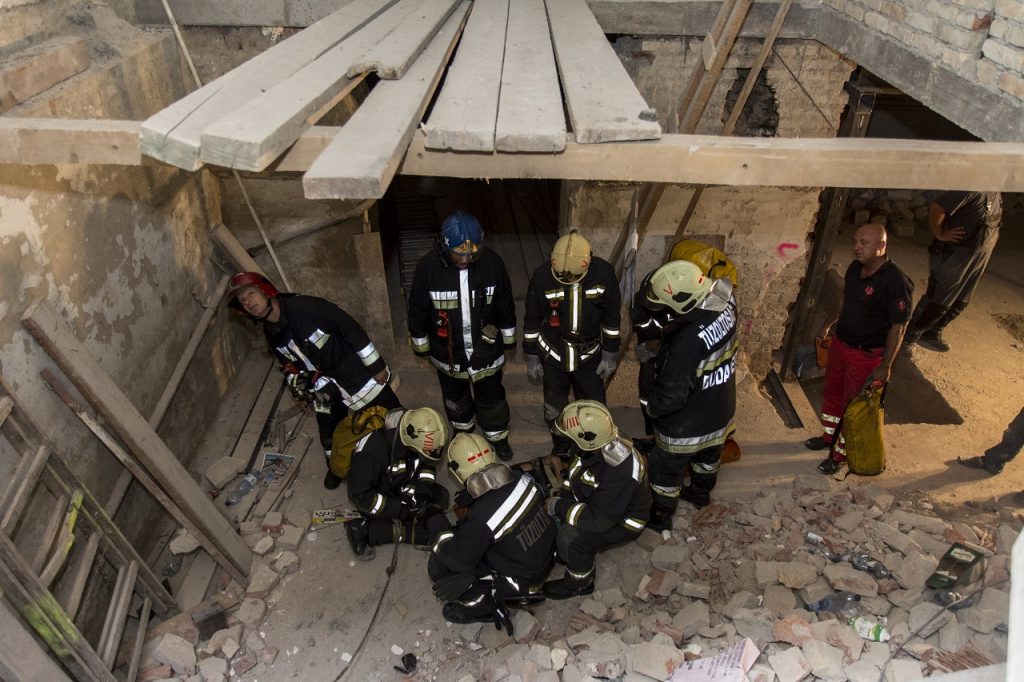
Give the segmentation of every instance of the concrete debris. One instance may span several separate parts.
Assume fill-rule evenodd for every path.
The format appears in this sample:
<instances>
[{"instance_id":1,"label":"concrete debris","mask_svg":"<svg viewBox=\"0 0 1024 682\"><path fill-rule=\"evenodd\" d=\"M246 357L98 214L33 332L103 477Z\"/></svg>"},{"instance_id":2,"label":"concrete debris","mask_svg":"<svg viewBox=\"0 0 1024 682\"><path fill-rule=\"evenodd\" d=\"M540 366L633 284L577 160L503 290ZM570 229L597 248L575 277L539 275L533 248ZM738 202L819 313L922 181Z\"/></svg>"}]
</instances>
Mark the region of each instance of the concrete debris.
<instances>
[{"instance_id":1,"label":"concrete debris","mask_svg":"<svg viewBox=\"0 0 1024 682\"><path fill-rule=\"evenodd\" d=\"M811 673L811 667L800 648L790 648L776 654L768 655L769 664L777 676L780 682L797 682Z\"/></svg>"},{"instance_id":2,"label":"concrete debris","mask_svg":"<svg viewBox=\"0 0 1024 682\"><path fill-rule=\"evenodd\" d=\"M686 660L683 652L673 646L668 646L651 643L643 643L631 647L629 654L633 672L647 676L657 680L667 679L678 666Z\"/></svg>"},{"instance_id":3,"label":"concrete debris","mask_svg":"<svg viewBox=\"0 0 1024 682\"><path fill-rule=\"evenodd\" d=\"M243 675L257 665L257 657L255 653L250 651L244 651L231 661L230 672L232 676L237 677ZM261 656L266 655L269 649L265 649Z\"/></svg>"},{"instance_id":4,"label":"concrete debris","mask_svg":"<svg viewBox=\"0 0 1024 682\"><path fill-rule=\"evenodd\" d=\"M674 571L678 571L682 563L690 560L690 548L684 545L661 545L654 548L651 558L652 565L656 568Z\"/></svg>"},{"instance_id":5,"label":"concrete debris","mask_svg":"<svg viewBox=\"0 0 1024 682\"><path fill-rule=\"evenodd\" d=\"M199 673L208 681L212 676L217 675L226 676L228 672L228 664L226 660L218 657L208 657L198 661Z\"/></svg>"},{"instance_id":6,"label":"concrete debris","mask_svg":"<svg viewBox=\"0 0 1024 682\"><path fill-rule=\"evenodd\" d=\"M610 609L603 603L595 599L584 599L580 606L580 610L599 621L608 620L610 615Z\"/></svg>"},{"instance_id":7,"label":"concrete debris","mask_svg":"<svg viewBox=\"0 0 1024 682\"><path fill-rule=\"evenodd\" d=\"M650 529L644 529L635 542L641 548L649 552L653 552L654 549L663 543L663 539L660 533L657 532Z\"/></svg>"},{"instance_id":8,"label":"concrete debris","mask_svg":"<svg viewBox=\"0 0 1024 682\"><path fill-rule=\"evenodd\" d=\"M236 476L244 471L246 467L247 462L244 458L223 457L212 464L205 472L205 477L214 488L221 489L233 480Z\"/></svg>"},{"instance_id":9,"label":"concrete debris","mask_svg":"<svg viewBox=\"0 0 1024 682\"><path fill-rule=\"evenodd\" d=\"M826 680L845 680L843 661L844 657L843 651L817 639L810 639L802 645L803 654L814 676Z\"/></svg>"},{"instance_id":10,"label":"concrete debris","mask_svg":"<svg viewBox=\"0 0 1024 682\"><path fill-rule=\"evenodd\" d=\"M255 628L263 621L267 608L266 603L262 599L246 598L240 605L238 609L230 616L229 623L241 623L246 629L250 631Z\"/></svg>"},{"instance_id":11,"label":"concrete debris","mask_svg":"<svg viewBox=\"0 0 1024 682\"><path fill-rule=\"evenodd\" d=\"M162 636L152 653L152 658L158 662L170 666L174 673L190 674L194 673L196 665L196 651L189 642L175 634L169 633Z\"/></svg>"},{"instance_id":12,"label":"concrete debris","mask_svg":"<svg viewBox=\"0 0 1024 682\"><path fill-rule=\"evenodd\" d=\"M244 644L247 649L259 652L266 648L266 644L262 636L258 632L250 631L245 635Z\"/></svg>"},{"instance_id":13,"label":"concrete debris","mask_svg":"<svg viewBox=\"0 0 1024 682\"><path fill-rule=\"evenodd\" d=\"M200 544L185 528L180 528L169 543L169 550L172 554L177 555L189 554L199 548Z\"/></svg>"},{"instance_id":14,"label":"concrete debris","mask_svg":"<svg viewBox=\"0 0 1024 682\"><path fill-rule=\"evenodd\" d=\"M878 585L874 577L869 573L856 570L851 564L840 562L825 567L823 573L835 591L847 591L857 595L868 597L875 597L878 593Z\"/></svg>"},{"instance_id":15,"label":"concrete debris","mask_svg":"<svg viewBox=\"0 0 1024 682\"><path fill-rule=\"evenodd\" d=\"M914 551L910 551L900 564L892 569L894 577L901 587L907 590L923 590L928 577L934 572L938 564L938 559L930 555Z\"/></svg>"},{"instance_id":16,"label":"concrete debris","mask_svg":"<svg viewBox=\"0 0 1024 682\"><path fill-rule=\"evenodd\" d=\"M259 599L264 599L276 585L280 577L270 566L260 562L256 562L254 568L250 574L250 581L246 591L246 596Z\"/></svg>"},{"instance_id":17,"label":"concrete debris","mask_svg":"<svg viewBox=\"0 0 1024 682\"><path fill-rule=\"evenodd\" d=\"M274 545L274 538L269 535L264 535L257 540L252 546L253 553L259 556L265 555L273 549Z\"/></svg>"},{"instance_id":18,"label":"concrete debris","mask_svg":"<svg viewBox=\"0 0 1024 682\"><path fill-rule=\"evenodd\" d=\"M808 563L800 562L786 562L778 564L777 575L778 581L787 588L798 589L804 588L814 583L818 578L817 572L814 566Z\"/></svg>"},{"instance_id":19,"label":"concrete debris","mask_svg":"<svg viewBox=\"0 0 1024 682\"><path fill-rule=\"evenodd\" d=\"M800 646L807 640L813 637L809 622L799 617L789 617L776 621L773 625L773 634L772 639L775 641L784 642L796 646Z\"/></svg>"},{"instance_id":20,"label":"concrete debris","mask_svg":"<svg viewBox=\"0 0 1024 682\"><path fill-rule=\"evenodd\" d=\"M261 530L265 533L276 535L280 534L284 525L284 521L282 513L278 511L267 512L261 524Z\"/></svg>"},{"instance_id":21,"label":"concrete debris","mask_svg":"<svg viewBox=\"0 0 1024 682\"><path fill-rule=\"evenodd\" d=\"M743 637L748 637L755 642L767 642L772 640L773 634L774 617L767 609L760 608L756 609L739 609L732 620L738 634Z\"/></svg>"},{"instance_id":22,"label":"concrete debris","mask_svg":"<svg viewBox=\"0 0 1024 682\"><path fill-rule=\"evenodd\" d=\"M607 589L595 591L594 598L601 602L609 608L614 608L622 606L627 603L627 599L619 587L615 587Z\"/></svg>"},{"instance_id":23,"label":"concrete debris","mask_svg":"<svg viewBox=\"0 0 1024 682\"><path fill-rule=\"evenodd\" d=\"M684 639L691 637L700 632L704 629L710 627L710 612L707 604L703 601L695 601L684 608L676 614L672 621L672 625L680 631L681 631Z\"/></svg>"},{"instance_id":24,"label":"concrete debris","mask_svg":"<svg viewBox=\"0 0 1024 682\"><path fill-rule=\"evenodd\" d=\"M675 590L678 594L689 597L702 600L706 600L710 598L711 586L707 583L682 582L677 585Z\"/></svg>"},{"instance_id":25,"label":"concrete debris","mask_svg":"<svg viewBox=\"0 0 1024 682\"><path fill-rule=\"evenodd\" d=\"M216 632L211 636L206 645L199 648L199 653L208 656L216 656L221 653L225 644L229 641L233 641L237 644L241 640L243 627L240 623L231 627Z\"/></svg>"},{"instance_id":26,"label":"concrete debris","mask_svg":"<svg viewBox=\"0 0 1024 682\"><path fill-rule=\"evenodd\" d=\"M259 660L263 663L269 666L273 664L279 652L277 648L271 647L266 647L259 654Z\"/></svg>"},{"instance_id":27,"label":"concrete debris","mask_svg":"<svg viewBox=\"0 0 1024 682\"><path fill-rule=\"evenodd\" d=\"M299 558L293 551L283 551L274 561L272 567L274 571L281 575L288 575L298 570L299 566ZM279 543L286 536L282 535L279 539Z\"/></svg>"},{"instance_id":28,"label":"concrete debris","mask_svg":"<svg viewBox=\"0 0 1024 682\"><path fill-rule=\"evenodd\" d=\"M297 550L303 538L305 528L289 525L283 525L277 540L277 546L286 550Z\"/></svg>"},{"instance_id":29,"label":"concrete debris","mask_svg":"<svg viewBox=\"0 0 1024 682\"><path fill-rule=\"evenodd\" d=\"M537 619L525 609L517 609L512 612L513 637L517 643L531 642L541 629L541 626Z\"/></svg>"},{"instance_id":30,"label":"concrete debris","mask_svg":"<svg viewBox=\"0 0 1024 682\"><path fill-rule=\"evenodd\" d=\"M940 606L932 602L924 601L911 607L907 624L911 632L917 632L921 638L926 638L935 633L954 618L952 612L945 610Z\"/></svg>"},{"instance_id":31,"label":"concrete debris","mask_svg":"<svg viewBox=\"0 0 1024 682\"><path fill-rule=\"evenodd\" d=\"M923 674L921 666L918 661L910 659L895 659L885 668L885 682L911 682L922 679Z\"/></svg>"}]
</instances>

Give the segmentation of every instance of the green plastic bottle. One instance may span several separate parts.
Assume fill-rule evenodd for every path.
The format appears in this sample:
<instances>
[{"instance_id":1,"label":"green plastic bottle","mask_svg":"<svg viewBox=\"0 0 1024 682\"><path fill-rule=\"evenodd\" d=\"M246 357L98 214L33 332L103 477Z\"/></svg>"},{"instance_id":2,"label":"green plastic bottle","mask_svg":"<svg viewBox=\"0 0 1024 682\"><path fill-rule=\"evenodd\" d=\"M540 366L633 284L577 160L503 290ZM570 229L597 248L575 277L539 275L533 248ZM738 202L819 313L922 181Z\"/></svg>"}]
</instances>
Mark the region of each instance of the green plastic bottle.
<instances>
[{"instance_id":1,"label":"green plastic bottle","mask_svg":"<svg viewBox=\"0 0 1024 682\"><path fill-rule=\"evenodd\" d=\"M891 634L883 624L865 616L861 616L848 619L847 623L855 630L860 637L867 640L879 642L887 642L891 638Z\"/></svg>"}]
</instances>

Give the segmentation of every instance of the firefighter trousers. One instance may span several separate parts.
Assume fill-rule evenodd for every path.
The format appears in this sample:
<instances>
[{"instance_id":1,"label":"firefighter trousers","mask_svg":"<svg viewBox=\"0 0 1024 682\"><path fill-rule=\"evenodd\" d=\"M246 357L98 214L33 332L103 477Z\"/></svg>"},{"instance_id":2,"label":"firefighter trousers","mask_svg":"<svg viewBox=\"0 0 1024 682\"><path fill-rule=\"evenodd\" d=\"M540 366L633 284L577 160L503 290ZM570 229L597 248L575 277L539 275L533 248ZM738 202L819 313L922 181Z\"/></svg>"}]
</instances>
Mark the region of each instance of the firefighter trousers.
<instances>
[{"instance_id":1,"label":"firefighter trousers","mask_svg":"<svg viewBox=\"0 0 1024 682\"><path fill-rule=\"evenodd\" d=\"M438 376L447 417L456 431L471 432L478 422L486 439L491 442L508 439L510 416L510 410L502 380L502 372L499 370L493 374L473 382L468 379L456 378L439 371Z\"/></svg>"},{"instance_id":2,"label":"firefighter trousers","mask_svg":"<svg viewBox=\"0 0 1024 682\"><path fill-rule=\"evenodd\" d=\"M566 586L575 589L583 589L592 584L595 578L595 557L598 552L633 541L638 537L641 532L618 525L603 533L598 533L583 531L568 524L563 524L559 527L556 541L558 554L566 565L566 569L563 580Z\"/></svg>"},{"instance_id":3,"label":"firefighter trousers","mask_svg":"<svg viewBox=\"0 0 1024 682\"><path fill-rule=\"evenodd\" d=\"M685 479L689 476L690 481L685 497L699 506L704 506L710 502L710 493L717 481L717 474L720 464L723 445L717 445L689 454L670 453L655 445L648 458L648 475L652 493L652 512L669 519L674 513L678 505L678 500L683 491Z\"/></svg>"}]
</instances>

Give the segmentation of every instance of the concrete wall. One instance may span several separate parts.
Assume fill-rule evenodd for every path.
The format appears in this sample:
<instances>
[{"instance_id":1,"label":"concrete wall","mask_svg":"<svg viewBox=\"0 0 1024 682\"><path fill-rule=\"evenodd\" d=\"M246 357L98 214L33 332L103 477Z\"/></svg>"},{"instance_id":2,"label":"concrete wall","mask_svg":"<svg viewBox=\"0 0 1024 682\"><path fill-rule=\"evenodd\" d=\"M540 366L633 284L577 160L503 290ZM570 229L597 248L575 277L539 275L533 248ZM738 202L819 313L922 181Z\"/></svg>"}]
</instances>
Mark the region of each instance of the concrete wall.
<instances>
[{"instance_id":1,"label":"concrete wall","mask_svg":"<svg viewBox=\"0 0 1024 682\"><path fill-rule=\"evenodd\" d=\"M44 430L99 499L105 500L121 468L37 377L51 361L21 326L22 312L40 298L51 303L145 417L150 414L221 275L212 264L208 224L219 220L219 185L208 173L189 174L166 167L0 166L0 370ZM29 8L44 15L60 7L59 17L46 26L49 34L87 33L94 63L91 69L9 111L10 116L142 119L184 93L179 57L169 33L146 33L124 23L107 6L44 2ZM226 311L217 316L159 432L186 465L235 372L247 342L247 333ZM134 538L156 517L155 508L141 492L130 496L119 520ZM0 26L8 27L9 13L21 11L0 8ZM34 30L34 24L20 23L25 31Z\"/></svg>"},{"instance_id":2,"label":"concrete wall","mask_svg":"<svg viewBox=\"0 0 1024 682\"><path fill-rule=\"evenodd\" d=\"M890 36L909 47L942 63L963 76L974 78L983 85L1018 98L1024 98L1024 3L1019 0L824 0L825 4L865 24L870 28Z\"/></svg>"},{"instance_id":3,"label":"concrete wall","mask_svg":"<svg viewBox=\"0 0 1024 682\"><path fill-rule=\"evenodd\" d=\"M773 352L780 347L789 313L806 268L808 232L812 232L818 209L820 188L793 189L773 188L709 188L700 200L686 231L690 235L723 234L727 253L733 258L742 274L738 294L741 311L742 352L751 372L760 380L768 370ZM766 82L778 113L777 136L829 137L834 134L847 99L842 87L854 66L821 44L810 41L780 41L766 65ZM699 56L698 39L643 39L621 38L615 47L649 103L657 108L663 127L667 125ZM608 256L628 213L632 186L601 183L570 183L567 194L569 224L586 228L597 254ZM693 190L671 186L658 206L638 260L637 280L662 262L667 235L673 235ZM728 114L725 105L727 93L736 83L738 69L749 68L761 42L742 40L737 43L702 118L697 133L719 133Z\"/></svg>"}]
</instances>

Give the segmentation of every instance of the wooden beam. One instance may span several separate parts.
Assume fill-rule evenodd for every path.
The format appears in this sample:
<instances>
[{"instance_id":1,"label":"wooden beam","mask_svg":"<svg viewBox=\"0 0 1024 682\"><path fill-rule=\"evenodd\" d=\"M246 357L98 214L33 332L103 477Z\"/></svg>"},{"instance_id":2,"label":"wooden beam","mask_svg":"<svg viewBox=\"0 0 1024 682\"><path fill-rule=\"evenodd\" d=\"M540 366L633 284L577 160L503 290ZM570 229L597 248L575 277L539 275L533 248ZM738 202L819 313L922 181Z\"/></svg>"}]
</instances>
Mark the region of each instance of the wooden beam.
<instances>
[{"instance_id":1,"label":"wooden beam","mask_svg":"<svg viewBox=\"0 0 1024 682\"><path fill-rule=\"evenodd\" d=\"M504 38L505 56L495 134L496 150L506 152L562 152L566 142L566 125L556 63L543 0L515 0L510 4L508 30Z\"/></svg>"},{"instance_id":2,"label":"wooden beam","mask_svg":"<svg viewBox=\"0 0 1024 682\"><path fill-rule=\"evenodd\" d=\"M152 116L143 123L140 145L143 153L186 170L197 170L202 164L200 157L200 137L203 130L223 117L245 106L256 96L294 74L373 19L395 0L366 0L342 8L298 34L283 41L217 79L198 89Z\"/></svg>"},{"instance_id":3,"label":"wooden beam","mask_svg":"<svg viewBox=\"0 0 1024 682\"><path fill-rule=\"evenodd\" d=\"M428 121L425 125L426 143L430 148L488 152L493 151L505 46L506 29L509 16L509 0L477 0L466 26L464 34Z\"/></svg>"},{"instance_id":4,"label":"wooden beam","mask_svg":"<svg viewBox=\"0 0 1024 682\"><path fill-rule=\"evenodd\" d=\"M654 110L650 109L610 44L584 0L546 0L550 28L566 103L576 141L582 143L657 139L662 133Z\"/></svg>"},{"instance_id":5,"label":"wooden beam","mask_svg":"<svg viewBox=\"0 0 1024 682\"><path fill-rule=\"evenodd\" d=\"M401 0L410 7L410 12L395 26L389 32L386 39L375 43L355 62L349 66L346 75L351 79L362 73L375 72L381 79L396 80L401 78L420 54L431 42L435 34L455 9L461 0Z\"/></svg>"},{"instance_id":6,"label":"wooden beam","mask_svg":"<svg viewBox=\"0 0 1024 682\"><path fill-rule=\"evenodd\" d=\"M754 62L749 69L747 76L727 120L723 126L722 135L729 136L733 134L736 125L764 65L771 51L775 41L784 23L792 4L793 0L783 0L780 4L775 18Z\"/></svg>"},{"instance_id":7,"label":"wooden beam","mask_svg":"<svg viewBox=\"0 0 1024 682\"><path fill-rule=\"evenodd\" d=\"M66 164L88 164L139 165L144 161L139 149L139 135L140 123L135 121L80 119L49 119L0 117L0 164L39 165Z\"/></svg>"},{"instance_id":8,"label":"wooden beam","mask_svg":"<svg viewBox=\"0 0 1024 682\"><path fill-rule=\"evenodd\" d=\"M46 90L89 68L90 56L88 45L83 38L64 36L48 40L19 52L0 63L0 114Z\"/></svg>"},{"instance_id":9,"label":"wooden beam","mask_svg":"<svg viewBox=\"0 0 1024 682\"><path fill-rule=\"evenodd\" d=\"M361 30L324 53L288 78L271 87L265 87L243 107L210 124L201 134L201 156L204 161L242 170L261 171L290 146L303 132L336 103L349 94L366 76L365 72L348 75L349 67L377 48L402 47L401 54L392 55L391 59L399 61L411 58L412 46L401 46L395 42L402 24L422 8L415 0L403 0L384 12ZM446 5L450 8L456 0L433 0L444 4L433 6L431 16L436 18Z\"/></svg>"},{"instance_id":10,"label":"wooden beam","mask_svg":"<svg viewBox=\"0 0 1024 682\"><path fill-rule=\"evenodd\" d=\"M436 87L466 18L470 3L464 1L445 23L432 42L402 80L381 82L342 129L340 133L312 165L302 179L305 196L312 199L358 199L383 197Z\"/></svg>"},{"instance_id":11,"label":"wooden beam","mask_svg":"<svg viewBox=\"0 0 1024 682\"><path fill-rule=\"evenodd\" d=\"M22 319L23 324L86 398L101 414L118 437L188 517L223 551L239 575L247 576L251 566L251 552L227 520L216 508L141 414L101 368L88 350L45 301L27 309Z\"/></svg>"}]
</instances>

